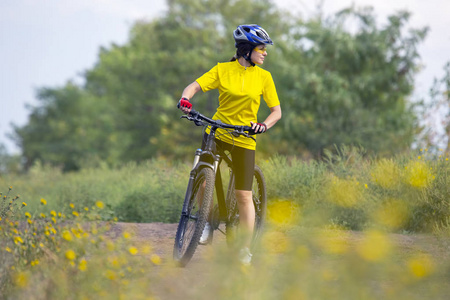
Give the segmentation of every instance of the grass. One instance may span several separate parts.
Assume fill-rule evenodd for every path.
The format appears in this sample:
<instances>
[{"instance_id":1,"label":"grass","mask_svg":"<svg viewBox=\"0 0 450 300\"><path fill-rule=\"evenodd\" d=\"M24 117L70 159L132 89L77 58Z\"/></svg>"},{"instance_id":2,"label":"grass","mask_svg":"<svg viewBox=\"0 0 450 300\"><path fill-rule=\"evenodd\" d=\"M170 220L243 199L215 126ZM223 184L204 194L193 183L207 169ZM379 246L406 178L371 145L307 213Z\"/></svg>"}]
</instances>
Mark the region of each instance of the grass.
<instances>
[{"instance_id":1,"label":"grass","mask_svg":"<svg viewBox=\"0 0 450 300\"><path fill-rule=\"evenodd\" d=\"M135 239L129 232L115 232L112 227L116 221L151 222L177 222L189 170L189 164L153 160L142 164L129 164L117 169L99 168L64 174L56 168L37 165L27 174L0 178L0 186L6 187L0 206L0 299L146 299L183 297L190 299L446 299L450 291L450 263L448 248L450 244L449 163L446 154L431 155L424 150L415 155L376 159L363 157L361 149L342 148L337 155L328 154L327 160L306 162L277 156L269 160L259 162L266 176L269 199L266 232L254 257L254 265L248 269L240 266L235 254L223 244L206 250L201 262L182 270L174 266L168 257L161 257L155 253L155 246Z\"/></svg>"}]
</instances>

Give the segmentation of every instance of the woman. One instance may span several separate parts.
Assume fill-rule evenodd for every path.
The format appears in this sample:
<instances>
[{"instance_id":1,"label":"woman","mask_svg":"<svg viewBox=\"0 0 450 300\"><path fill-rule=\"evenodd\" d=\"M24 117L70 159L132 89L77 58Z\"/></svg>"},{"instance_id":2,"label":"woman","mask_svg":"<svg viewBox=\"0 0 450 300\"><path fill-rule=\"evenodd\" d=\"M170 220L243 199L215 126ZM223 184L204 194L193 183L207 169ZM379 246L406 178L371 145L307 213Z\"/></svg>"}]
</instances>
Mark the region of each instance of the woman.
<instances>
[{"instance_id":1,"label":"woman","mask_svg":"<svg viewBox=\"0 0 450 300\"><path fill-rule=\"evenodd\" d=\"M233 33L237 50L235 56L228 62L218 64L184 89L178 105L184 113L189 113L192 107L190 101L195 94L201 90L205 92L214 89L219 89L219 106L213 118L218 119L227 124L251 126L256 133L263 133L275 125L282 115L279 101L271 74L256 65L262 65L267 55L266 47L274 44L266 31L260 26L254 24L250 25L240 25ZM243 264L250 264L252 256L249 249L255 220L255 211L252 199L252 184L255 161L256 141L245 137L233 137L218 129L216 139L220 138L220 145L231 152L235 177L236 178L235 189L239 212L240 225L246 233L244 247L241 251L240 258ZM257 122L257 114L261 100L261 95L272 113L262 122ZM205 243L212 232L208 222L199 243Z\"/></svg>"}]
</instances>

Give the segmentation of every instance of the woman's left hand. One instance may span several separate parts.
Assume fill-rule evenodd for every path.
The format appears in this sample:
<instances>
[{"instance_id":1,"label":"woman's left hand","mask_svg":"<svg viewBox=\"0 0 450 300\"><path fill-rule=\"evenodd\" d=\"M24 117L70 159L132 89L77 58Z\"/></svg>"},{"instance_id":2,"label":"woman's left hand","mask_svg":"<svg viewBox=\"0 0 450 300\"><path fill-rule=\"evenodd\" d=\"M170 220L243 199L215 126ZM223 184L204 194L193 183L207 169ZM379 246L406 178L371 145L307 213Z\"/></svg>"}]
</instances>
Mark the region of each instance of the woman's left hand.
<instances>
[{"instance_id":1,"label":"woman's left hand","mask_svg":"<svg viewBox=\"0 0 450 300\"><path fill-rule=\"evenodd\" d=\"M250 122L251 124L251 126L254 132L257 134L263 133L267 131L267 125L264 123L258 123Z\"/></svg>"}]
</instances>

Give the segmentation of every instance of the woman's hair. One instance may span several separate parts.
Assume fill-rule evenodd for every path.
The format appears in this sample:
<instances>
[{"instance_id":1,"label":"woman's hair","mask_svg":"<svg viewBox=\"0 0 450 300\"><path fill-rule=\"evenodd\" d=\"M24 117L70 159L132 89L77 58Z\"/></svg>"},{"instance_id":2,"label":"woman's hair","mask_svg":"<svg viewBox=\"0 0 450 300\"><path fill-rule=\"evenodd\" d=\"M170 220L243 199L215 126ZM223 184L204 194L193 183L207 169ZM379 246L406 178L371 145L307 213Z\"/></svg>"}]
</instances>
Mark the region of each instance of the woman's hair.
<instances>
[{"instance_id":1,"label":"woman's hair","mask_svg":"<svg viewBox=\"0 0 450 300\"><path fill-rule=\"evenodd\" d=\"M240 58L240 57L244 57L253 50L254 47L255 46L249 43L240 43L236 45L236 53L230 60L230 61L234 61Z\"/></svg>"}]
</instances>

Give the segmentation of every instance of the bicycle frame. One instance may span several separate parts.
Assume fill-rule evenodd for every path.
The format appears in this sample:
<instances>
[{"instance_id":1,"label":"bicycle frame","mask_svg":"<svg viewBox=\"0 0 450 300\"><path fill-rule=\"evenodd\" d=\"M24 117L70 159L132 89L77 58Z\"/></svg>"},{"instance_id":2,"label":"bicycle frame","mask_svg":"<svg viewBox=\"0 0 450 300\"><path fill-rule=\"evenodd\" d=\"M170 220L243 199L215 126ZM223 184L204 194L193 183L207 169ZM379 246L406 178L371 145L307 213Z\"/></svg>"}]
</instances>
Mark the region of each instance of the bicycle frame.
<instances>
[{"instance_id":1,"label":"bicycle frame","mask_svg":"<svg viewBox=\"0 0 450 300\"><path fill-rule=\"evenodd\" d=\"M223 159L231 170L230 179L233 178L232 169L232 161L221 148L217 149L215 142L216 131L219 127L211 126L211 131L207 138L206 145L204 150L196 149L193 167L190 173L189 181L185 199L190 199L191 196L190 191L196 175L202 168L211 168L215 173L215 187L219 210L219 221L228 221L228 209L225 196L220 168L218 167ZM231 191L232 181L230 180L226 198L231 197ZM182 215L187 215L187 202L186 200L182 210ZM212 164L207 161L201 161L200 157L209 157L213 162Z\"/></svg>"}]
</instances>

